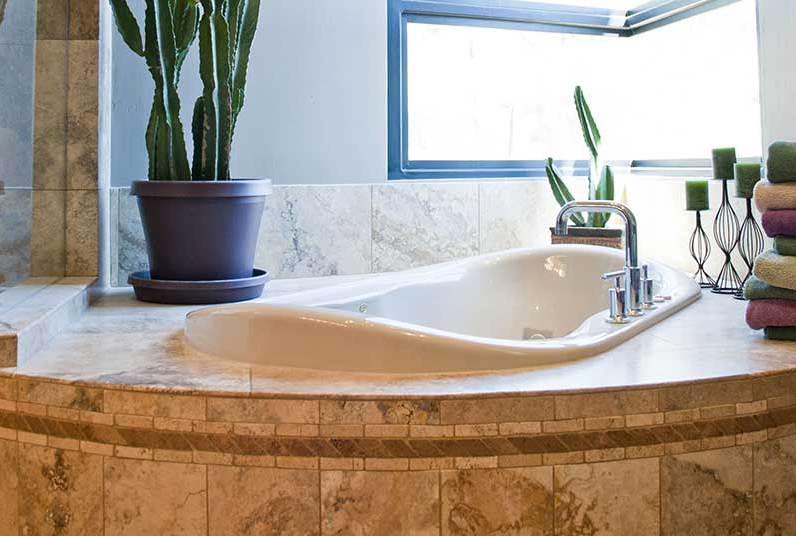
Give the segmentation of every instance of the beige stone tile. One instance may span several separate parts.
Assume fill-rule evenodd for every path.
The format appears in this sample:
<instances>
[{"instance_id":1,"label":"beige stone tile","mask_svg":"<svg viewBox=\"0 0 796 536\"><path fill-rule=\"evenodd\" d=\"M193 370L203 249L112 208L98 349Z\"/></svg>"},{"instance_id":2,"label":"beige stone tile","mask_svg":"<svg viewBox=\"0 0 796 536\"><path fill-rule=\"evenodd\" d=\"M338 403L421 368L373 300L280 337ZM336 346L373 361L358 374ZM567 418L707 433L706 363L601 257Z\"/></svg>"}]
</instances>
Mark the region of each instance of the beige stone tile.
<instances>
[{"instance_id":1,"label":"beige stone tile","mask_svg":"<svg viewBox=\"0 0 796 536\"><path fill-rule=\"evenodd\" d=\"M320 425L319 430L320 437L360 437L364 435L364 429L363 425Z\"/></svg>"},{"instance_id":2,"label":"beige stone tile","mask_svg":"<svg viewBox=\"0 0 796 536\"><path fill-rule=\"evenodd\" d=\"M454 467L457 469L479 469L498 468L498 456L481 456L479 457L456 457L454 460Z\"/></svg>"},{"instance_id":3,"label":"beige stone tile","mask_svg":"<svg viewBox=\"0 0 796 536\"><path fill-rule=\"evenodd\" d=\"M34 132L33 184L36 189L66 190L67 90L67 74L68 42L62 39L44 39L40 38L36 45L36 82ZM37 18L39 24L61 24L65 27L66 18L58 19L43 16L41 10ZM65 5L64 0L39 0L40 7L45 2L55 8L56 4Z\"/></svg>"},{"instance_id":4,"label":"beige stone tile","mask_svg":"<svg viewBox=\"0 0 796 536\"><path fill-rule=\"evenodd\" d=\"M594 393L578 395L556 396L555 402L556 419L568 419L580 417L597 417L658 412L658 391L646 390L637 390L635 391L622 391L603 393Z\"/></svg>"},{"instance_id":5,"label":"beige stone tile","mask_svg":"<svg viewBox=\"0 0 796 536\"><path fill-rule=\"evenodd\" d=\"M621 428L625 426L625 416L608 416L606 417L592 417L584 419L584 428L587 430L597 430L617 428Z\"/></svg>"},{"instance_id":6,"label":"beige stone tile","mask_svg":"<svg viewBox=\"0 0 796 536\"><path fill-rule=\"evenodd\" d=\"M321 525L323 534L348 535L433 536L439 534L439 481L437 473L424 471L410 472L325 471L321 473ZM396 500L401 497L400 506L396 505Z\"/></svg>"},{"instance_id":7,"label":"beige stone tile","mask_svg":"<svg viewBox=\"0 0 796 536\"><path fill-rule=\"evenodd\" d=\"M423 471L447 469L453 469L455 465L453 458L412 458L409 460L410 464L410 470L415 471Z\"/></svg>"},{"instance_id":8,"label":"beige stone tile","mask_svg":"<svg viewBox=\"0 0 796 536\"><path fill-rule=\"evenodd\" d=\"M650 426L663 424L664 420L664 413L649 413L645 414L629 415L625 418L627 427Z\"/></svg>"},{"instance_id":9,"label":"beige stone tile","mask_svg":"<svg viewBox=\"0 0 796 536\"><path fill-rule=\"evenodd\" d=\"M365 458L365 470L372 471L405 471L409 470L409 459L405 458Z\"/></svg>"},{"instance_id":10,"label":"beige stone tile","mask_svg":"<svg viewBox=\"0 0 796 536\"><path fill-rule=\"evenodd\" d=\"M7 400L16 400L18 395L18 381L8 378L0 378L0 399Z\"/></svg>"},{"instance_id":11,"label":"beige stone tile","mask_svg":"<svg viewBox=\"0 0 796 536\"><path fill-rule=\"evenodd\" d=\"M528 467L542 465L542 454L519 454L517 455L504 455L498 456L498 467Z\"/></svg>"},{"instance_id":12,"label":"beige stone tile","mask_svg":"<svg viewBox=\"0 0 796 536\"><path fill-rule=\"evenodd\" d=\"M477 436L494 436L498 435L498 424L494 423L490 423L486 424L473 424L455 425L455 435L460 437Z\"/></svg>"},{"instance_id":13,"label":"beige stone tile","mask_svg":"<svg viewBox=\"0 0 796 536\"><path fill-rule=\"evenodd\" d=\"M318 401L281 399L248 399L226 398L209 398L207 405L207 418L211 421L244 422L254 423L258 422L275 423L318 423L319 405Z\"/></svg>"},{"instance_id":14,"label":"beige stone tile","mask_svg":"<svg viewBox=\"0 0 796 536\"><path fill-rule=\"evenodd\" d=\"M499 431L500 435L538 434L541 433L541 422L537 421L531 421L529 422L508 422L499 424Z\"/></svg>"},{"instance_id":15,"label":"beige stone tile","mask_svg":"<svg viewBox=\"0 0 796 536\"><path fill-rule=\"evenodd\" d=\"M33 216L31 240L31 276L61 276L65 274L66 238L65 234L66 214L66 192L61 190L34 190L33 195Z\"/></svg>"},{"instance_id":16,"label":"beige stone tile","mask_svg":"<svg viewBox=\"0 0 796 536\"><path fill-rule=\"evenodd\" d=\"M98 389L87 388L82 386L20 380L18 387L18 400L28 402L95 412L101 412L103 408L103 392Z\"/></svg>"},{"instance_id":17,"label":"beige stone tile","mask_svg":"<svg viewBox=\"0 0 796 536\"><path fill-rule=\"evenodd\" d=\"M66 262L65 275L70 276L96 276L98 272L98 196L96 190L67 191L66 204Z\"/></svg>"},{"instance_id":18,"label":"beige stone tile","mask_svg":"<svg viewBox=\"0 0 796 536\"><path fill-rule=\"evenodd\" d=\"M206 402L204 397L172 395L133 392L114 390L106 390L104 395L105 413L154 416L160 417L203 420L205 418Z\"/></svg>"},{"instance_id":19,"label":"beige stone tile","mask_svg":"<svg viewBox=\"0 0 796 536\"><path fill-rule=\"evenodd\" d=\"M657 459L637 459L577 465L566 465L555 467L555 498L556 534L564 536L587 534L653 535L659 532L659 475Z\"/></svg>"},{"instance_id":20,"label":"beige stone tile","mask_svg":"<svg viewBox=\"0 0 796 536\"><path fill-rule=\"evenodd\" d=\"M126 459L106 458L104 472L105 536L128 535L188 535L205 534L207 530L207 513L206 466L200 465Z\"/></svg>"},{"instance_id":21,"label":"beige stone tile","mask_svg":"<svg viewBox=\"0 0 796 536\"><path fill-rule=\"evenodd\" d=\"M553 472L551 467L531 467L473 470L443 471L441 489L442 535L479 535L484 534L527 535L553 535Z\"/></svg>"},{"instance_id":22,"label":"beige stone tile","mask_svg":"<svg viewBox=\"0 0 796 536\"><path fill-rule=\"evenodd\" d=\"M753 400L753 392L752 383L748 381L740 381L738 382L717 382L694 384L682 386L665 388L660 391L660 409L666 412L685 409L730 404L735 404L739 402L748 402Z\"/></svg>"},{"instance_id":23,"label":"beige stone tile","mask_svg":"<svg viewBox=\"0 0 796 536\"><path fill-rule=\"evenodd\" d=\"M542 428L545 433L556 433L580 431L584 429L584 420L579 418L577 419L570 419L555 421L547 421L542 423Z\"/></svg>"},{"instance_id":24,"label":"beige stone tile","mask_svg":"<svg viewBox=\"0 0 796 536\"><path fill-rule=\"evenodd\" d=\"M98 63L99 45L97 40L70 40L68 51L69 68L67 82L68 87L67 106L67 185L70 190L98 189L98 120L99 76ZM83 5L93 2L95 10L98 4L92 0L72 0L73 7L77 3ZM81 23L70 21L72 25Z\"/></svg>"},{"instance_id":25,"label":"beige stone tile","mask_svg":"<svg viewBox=\"0 0 796 536\"><path fill-rule=\"evenodd\" d=\"M455 434L455 429L454 425L410 425L409 430L409 435L412 437L453 437Z\"/></svg>"},{"instance_id":26,"label":"beige stone tile","mask_svg":"<svg viewBox=\"0 0 796 536\"><path fill-rule=\"evenodd\" d=\"M409 400L405 401L379 401L323 400L320 404L320 424L440 424L440 409L438 401Z\"/></svg>"},{"instance_id":27,"label":"beige stone tile","mask_svg":"<svg viewBox=\"0 0 796 536\"><path fill-rule=\"evenodd\" d=\"M574 451L572 452L550 453L546 453L542 455L543 465L557 465L583 463L584 461L584 455L583 451Z\"/></svg>"},{"instance_id":28,"label":"beige stone tile","mask_svg":"<svg viewBox=\"0 0 796 536\"><path fill-rule=\"evenodd\" d=\"M99 3L94 0L70 0L69 5L69 36L70 40L95 40L99 39Z\"/></svg>"},{"instance_id":29,"label":"beige stone tile","mask_svg":"<svg viewBox=\"0 0 796 536\"><path fill-rule=\"evenodd\" d=\"M19 517L21 534L39 534L79 536L102 533L102 457L97 455L29 445L20 450L20 474L26 476L19 481Z\"/></svg>"},{"instance_id":30,"label":"beige stone tile","mask_svg":"<svg viewBox=\"0 0 796 536\"><path fill-rule=\"evenodd\" d=\"M793 506L793 501L796 496L796 436L788 437L755 445L754 462L754 533L762 535L775 535L796 534L796 510Z\"/></svg>"},{"instance_id":31,"label":"beige stone tile","mask_svg":"<svg viewBox=\"0 0 796 536\"><path fill-rule=\"evenodd\" d=\"M63 40L67 39L68 33L67 29L68 13L68 2L61 0L37 0L37 27L36 38L40 40Z\"/></svg>"},{"instance_id":32,"label":"beige stone tile","mask_svg":"<svg viewBox=\"0 0 796 536\"><path fill-rule=\"evenodd\" d=\"M18 486L17 472L18 462L18 444L13 441L0 440L0 485L0 530L0 536L18 536L19 532L18 525L18 502L17 498Z\"/></svg>"},{"instance_id":33,"label":"beige stone tile","mask_svg":"<svg viewBox=\"0 0 796 536\"><path fill-rule=\"evenodd\" d=\"M365 436L370 437L407 437L409 434L409 425L371 424L373 425L365 425Z\"/></svg>"},{"instance_id":34,"label":"beige stone tile","mask_svg":"<svg viewBox=\"0 0 796 536\"><path fill-rule=\"evenodd\" d=\"M600 462L623 459L625 456L625 449L620 447L621 448L614 448L590 450L584 452L584 461L588 463L596 462Z\"/></svg>"},{"instance_id":35,"label":"beige stone tile","mask_svg":"<svg viewBox=\"0 0 796 536\"><path fill-rule=\"evenodd\" d=\"M232 467L214 466L208 468L209 536L255 534L289 536L309 536L319 534L319 474L314 471L249 467Z\"/></svg>"},{"instance_id":36,"label":"beige stone tile","mask_svg":"<svg viewBox=\"0 0 796 536\"><path fill-rule=\"evenodd\" d=\"M554 408L553 397L515 397L511 398L502 398L450 400L443 400L440 405L442 424L490 423L549 420L554 418Z\"/></svg>"},{"instance_id":37,"label":"beige stone tile","mask_svg":"<svg viewBox=\"0 0 796 536\"><path fill-rule=\"evenodd\" d=\"M685 534L703 536L736 534L740 535L751 534L752 524L752 490L753 482L752 447L735 447L731 448L667 456L661 459L661 507L662 535L681 536Z\"/></svg>"}]
</instances>

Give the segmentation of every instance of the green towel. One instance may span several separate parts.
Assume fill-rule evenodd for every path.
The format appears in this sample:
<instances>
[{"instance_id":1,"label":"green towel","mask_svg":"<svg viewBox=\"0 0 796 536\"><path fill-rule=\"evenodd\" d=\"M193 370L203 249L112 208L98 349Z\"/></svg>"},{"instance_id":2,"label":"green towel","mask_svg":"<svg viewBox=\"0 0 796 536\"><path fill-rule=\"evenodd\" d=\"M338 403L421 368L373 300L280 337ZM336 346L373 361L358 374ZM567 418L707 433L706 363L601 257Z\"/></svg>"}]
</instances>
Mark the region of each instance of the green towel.
<instances>
[{"instance_id":1,"label":"green towel","mask_svg":"<svg viewBox=\"0 0 796 536\"><path fill-rule=\"evenodd\" d=\"M780 255L773 251L766 251L755 259L753 271L755 276L769 285L783 289L796 290L796 257Z\"/></svg>"},{"instance_id":2,"label":"green towel","mask_svg":"<svg viewBox=\"0 0 796 536\"><path fill-rule=\"evenodd\" d=\"M751 276L744 285L744 296L747 300L770 299L779 299L792 300L796 301L796 291L783 288L776 287L769 285L755 276Z\"/></svg>"},{"instance_id":3,"label":"green towel","mask_svg":"<svg viewBox=\"0 0 796 536\"><path fill-rule=\"evenodd\" d=\"M796 327L766 327L764 331L766 339L774 340L791 341L796 341Z\"/></svg>"},{"instance_id":4,"label":"green towel","mask_svg":"<svg viewBox=\"0 0 796 536\"><path fill-rule=\"evenodd\" d=\"M796 143L792 142L775 142L769 148L767 164L767 177L769 181L773 183L792 182L796 181Z\"/></svg>"},{"instance_id":5,"label":"green towel","mask_svg":"<svg viewBox=\"0 0 796 536\"><path fill-rule=\"evenodd\" d=\"M774 238L774 249L779 255L788 256L796 256L796 237L779 236Z\"/></svg>"}]
</instances>

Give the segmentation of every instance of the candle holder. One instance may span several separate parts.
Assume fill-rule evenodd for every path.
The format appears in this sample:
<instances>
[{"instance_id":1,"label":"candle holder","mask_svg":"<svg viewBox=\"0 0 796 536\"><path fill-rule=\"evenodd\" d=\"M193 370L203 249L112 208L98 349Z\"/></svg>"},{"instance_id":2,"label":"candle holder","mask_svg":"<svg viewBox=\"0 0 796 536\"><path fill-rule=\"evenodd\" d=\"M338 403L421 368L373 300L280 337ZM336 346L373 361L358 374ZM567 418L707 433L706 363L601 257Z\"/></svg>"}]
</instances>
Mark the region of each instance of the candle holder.
<instances>
[{"instance_id":1,"label":"candle holder","mask_svg":"<svg viewBox=\"0 0 796 536\"><path fill-rule=\"evenodd\" d=\"M727 179L722 179L722 201L715 218L713 228L715 240L719 248L725 255L724 263L716 279L712 292L719 294L736 294L742 287L741 279L732 263L731 253L738 244L740 225L736 214L729 201Z\"/></svg>"},{"instance_id":2,"label":"candle holder","mask_svg":"<svg viewBox=\"0 0 796 536\"><path fill-rule=\"evenodd\" d=\"M707 233L703 229L701 221L701 211L695 211L696 215L696 220L695 227L690 239L689 247L692 258L697 262L697 269L692 278L698 283L701 288L713 288L717 282L707 273L704 266L710 255L711 247Z\"/></svg>"},{"instance_id":3,"label":"candle holder","mask_svg":"<svg viewBox=\"0 0 796 536\"><path fill-rule=\"evenodd\" d=\"M752 199L746 198L746 216L740 228L738 244L738 249L741 256L748 269L747 273L742 282L741 287L736 293L734 297L741 300L745 299L743 293L743 286L752 274L755 258L763 252L764 248L764 237L759 225L754 218L752 207Z\"/></svg>"}]
</instances>

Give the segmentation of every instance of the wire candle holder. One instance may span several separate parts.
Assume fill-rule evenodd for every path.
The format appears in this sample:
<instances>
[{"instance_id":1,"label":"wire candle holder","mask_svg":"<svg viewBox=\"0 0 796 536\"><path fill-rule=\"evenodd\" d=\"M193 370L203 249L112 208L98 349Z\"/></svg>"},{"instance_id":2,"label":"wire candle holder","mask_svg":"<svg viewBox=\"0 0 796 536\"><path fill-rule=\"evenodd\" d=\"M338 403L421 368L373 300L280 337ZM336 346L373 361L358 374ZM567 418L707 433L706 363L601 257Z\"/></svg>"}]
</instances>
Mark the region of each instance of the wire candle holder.
<instances>
[{"instance_id":1,"label":"wire candle holder","mask_svg":"<svg viewBox=\"0 0 796 536\"><path fill-rule=\"evenodd\" d=\"M695 228L690 238L689 247L692 258L697 262L697 269L692 278L698 283L701 288L713 288L717 282L707 273L704 266L711 253L711 245L707 234L702 227L700 211L696 211L696 219Z\"/></svg>"},{"instance_id":2,"label":"wire candle holder","mask_svg":"<svg viewBox=\"0 0 796 536\"><path fill-rule=\"evenodd\" d=\"M738 244L739 238L740 224L736 214L729 201L727 179L722 179L722 201L715 218L713 228L716 244L725 256L725 260L712 288L712 292L720 294L736 294L742 287L742 282L732 262L731 254Z\"/></svg>"},{"instance_id":3,"label":"wire candle holder","mask_svg":"<svg viewBox=\"0 0 796 536\"><path fill-rule=\"evenodd\" d=\"M741 284L741 288L736 293L734 297L741 300L745 299L743 295L743 286L752 274L755 258L763 252L764 248L764 237L759 225L755 219L752 210L752 199L746 198L746 216L740 228L738 244L738 250L748 270Z\"/></svg>"}]
</instances>

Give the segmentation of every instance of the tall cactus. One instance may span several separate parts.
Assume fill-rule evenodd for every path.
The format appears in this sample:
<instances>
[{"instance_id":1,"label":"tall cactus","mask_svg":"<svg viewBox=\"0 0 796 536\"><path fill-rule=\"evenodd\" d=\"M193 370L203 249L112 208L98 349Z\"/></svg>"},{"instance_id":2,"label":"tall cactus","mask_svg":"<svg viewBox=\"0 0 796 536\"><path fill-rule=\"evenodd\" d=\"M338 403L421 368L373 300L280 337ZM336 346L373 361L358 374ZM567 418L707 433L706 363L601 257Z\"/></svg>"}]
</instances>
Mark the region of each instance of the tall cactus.
<instances>
[{"instance_id":1,"label":"tall cactus","mask_svg":"<svg viewBox=\"0 0 796 536\"><path fill-rule=\"evenodd\" d=\"M149 157L149 180L230 180L229 166L232 136L238 116L243 106L248 60L259 16L260 0L145 0L144 40L141 35L140 27L126 0L110 0L117 28L124 41L134 53L145 59L155 84L154 96L146 133L146 145ZM180 114L180 99L177 91L184 61L198 35L200 43L200 75L204 89L194 107L192 125L194 144L193 166L189 166Z\"/></svg>"},{"instance_id":2,"label":"tall cactus","mask_svg":"<svg viewBox=\"0 0 796 536\"><path fill-rule=\"evenodd\" d=\"M210 180L228 180L230 176L229 168L231 146L235 125L244 102L246 77L250 52L259 16L260 0L201 0L203 9L199 32L200 60L200 72L203 85L203 93L195 103L193 117L194 146L203 150L194 153L193 170L193 179Z\"/></svg>"},{"instance_id":3,"label":"tall cactus","mask_svg":"<svg viewBox=\"0 0 796 536\"><path fill-rule=\"evenodd\" d=\"M590 154L590 166L588 178L588 191L589 199L604 200L614 200L614 179L611 167L607 165L600 169L600 162L599 151L601 143L601 135L581 87L577 86L574 93L575 106L581 127L584 141ZM545 169L552 191L558 203L562 206L573 199L572 195L554 165L552 158L548 158ZM577 226L604 227L607 223L609 215L599 213L589 213L586 221L579 213L573 216L573 221ZM594 183L599 172L599 182Z\"/></svg>"}]
</instances>

